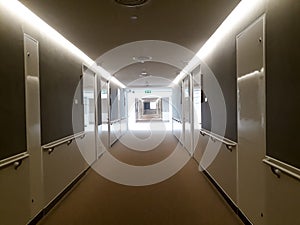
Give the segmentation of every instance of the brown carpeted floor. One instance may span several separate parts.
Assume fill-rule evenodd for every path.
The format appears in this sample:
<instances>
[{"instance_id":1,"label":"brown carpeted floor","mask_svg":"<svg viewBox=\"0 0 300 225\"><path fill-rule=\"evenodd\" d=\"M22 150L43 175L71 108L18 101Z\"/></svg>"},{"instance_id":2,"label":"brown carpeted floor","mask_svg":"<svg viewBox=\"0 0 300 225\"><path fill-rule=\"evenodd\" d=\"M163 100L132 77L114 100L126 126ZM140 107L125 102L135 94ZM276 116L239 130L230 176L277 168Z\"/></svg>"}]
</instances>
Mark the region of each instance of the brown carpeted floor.
<instances>
[{"instance_id":1,"label":"brown carpeted floor","mask_svg":"<svg viewBox=\"0 0 300 225\"><path fill-rule=\"evenodd\" d=\"M38 224L43 225L154 225L239 225L243 224L203 174L199 172L195 161L191 158L188 163L174 176L163 182L149 186L139 187L126 186L114 183L100 176L94 171L90 169L87 174L75 188L42 219ZM135 165L147 165L162 160L168 156L177 144L177 141L170 133L161 144L156 148L147 152L140 152L129 149L120 142L118 142L111 148L111 153L121 161Z\"/></svg>"},{"instance_id":2,"label":"brown carpeted floor","mask_svg":"<svg viewBox=\"0 0 300 225\"><path fill-rule=\"evenodd\" d=\"M178 143L177 139L171 133L161 134L165 137L162 142L156 147L151 150L147 151L132 150L121 141L125 138L131 138L131 135L124 135L121 140L115 143L111 148L110 152L114 157L123 162L131 165L142 166L151 165L161 161L168 157L173 151L176 147ZM141 139L146 139L150 135L160 135L160 132L154 132L151 134L148 132L142 132L134 132L134 136Z\"/></svg>"}]
</instances>

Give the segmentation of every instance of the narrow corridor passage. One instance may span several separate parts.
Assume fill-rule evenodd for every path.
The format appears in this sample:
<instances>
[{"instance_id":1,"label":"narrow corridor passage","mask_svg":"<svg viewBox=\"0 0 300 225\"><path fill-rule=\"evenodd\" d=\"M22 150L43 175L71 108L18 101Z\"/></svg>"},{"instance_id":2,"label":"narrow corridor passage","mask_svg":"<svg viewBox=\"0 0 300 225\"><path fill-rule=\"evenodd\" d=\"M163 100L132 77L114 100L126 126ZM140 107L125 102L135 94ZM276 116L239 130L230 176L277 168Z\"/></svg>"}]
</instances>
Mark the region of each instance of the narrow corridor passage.
<instances>
[{"instance_id":1,"label":"narrow corridor passage","mask_svg":"<svg viewBox=\"0 0 300 225\"><path fill-rule=\"evenodd\" d=\"M102 177L91 168L86 175L61 202L56 205L39 223L41 225L55 225L60 224L71 225L83 225L87 224L92 225L100 224L107 225L215 225L238 225L243 224L217 191L207 179L204 174L198 171L198 166L194 159L190 159L186 165L174 176L162 182L153 185L137 187L123 185L112 182ZM119 141L112 146L110 153L119 160L132 165L148 165L162 160L169 156L177 144L177 140L173 135L168 133L165 138L157 147L150 151L140 152L131 149L125 146ZM147 133L138 133L139 137L148 137Z\"/></svg>"}]
</instances>

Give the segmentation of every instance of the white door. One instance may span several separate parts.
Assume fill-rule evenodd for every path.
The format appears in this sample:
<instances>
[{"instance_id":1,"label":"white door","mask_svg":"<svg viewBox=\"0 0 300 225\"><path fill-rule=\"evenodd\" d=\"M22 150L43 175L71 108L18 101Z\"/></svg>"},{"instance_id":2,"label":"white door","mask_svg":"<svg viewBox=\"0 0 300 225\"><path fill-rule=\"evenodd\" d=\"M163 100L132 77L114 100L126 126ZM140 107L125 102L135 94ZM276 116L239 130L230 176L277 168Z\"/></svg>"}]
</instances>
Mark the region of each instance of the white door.
<instances>
[{"instance_id":1,"label":"white door","mask_svg":"<svg viewBox=\"0 0 300 225\"><path fill-rule=\"evenodd\" d=\"M264 224L264 168L262 162L266 152L265 129L265 78L264 55L264 16L251 25L238 36L236 40L237 48L237 98L238 130L238 206L243 211L253 224L259 225Z\"/></svg>"},{"instance_id":2,"label":"white door","mask_svg":"<svg viewBox=\"0 0 300 225\"><path fill-rule=\"evenodd\" d=\"M86 136L85 140L84 147L87 149L81 152L84 156L85 160L90 164L96 160L97 156L96 144L98 129L98 124L97 111L96 104L97 106L96 89L96 84L97 80L94 72L84 66L83 67L83 93L84 115L84 129Z\"/></svg>"},{"instance_id":3,"label":"white door","mask_svg":"<svg viewBox=\"0 0 300 225\"><path fill-rule=\"evenodd\" d=\"M193 97L192 103L192 107L193 119L192 117L193 123L193 150L194 152L198 143L199 136L201 127L201 75L200 66L199 66L192 72L192 76L193 82L192 81L193 87L193 93L192 97Z\"/></svg>"},{"instance_id":4,"label":"white door","mask_svg":"<svg viewBox=\"0 0 300 225\"><path fill-rule=\"evenodd\" d=\"M192 99L191 92L191 84L190 75L188 75L183 81L183 108L184 136L184 146L188 151L191 155L193 153L192 148L192 116L191 105L192 107L191 100Z\"/></svg>"},{"instance_id":5,"label":"white door","mask_svg":"<svg viewBox=\"0 0 300 225\"><path fill-rule=\"evenodd\" d=\"M108 97L108 84L107 80L101 79L101 88L100 92L101 98L101 112L97 112L101 114L101 124L98 130L99 141L103 151L102 152L108 149L109 142L108 139L108 110L109 106Z\"/></svg>"},{"instance_id":6,"label":"white door","mask_svg":"<svg viewBox=\"0 0 300 225\"><path fill-rule=\"evenodd\" d=\"M31 191L30 195L31 201L31 218L38 214L43 207L43 175L41 170L42 166L41 136L40 119L40 98L39 71L39 43L34 39L28 35L24 33L24 51L25 65L26 99L26 105L27 145L28 152L30 155L30 177Z\"/></svg>"}]
</instances>

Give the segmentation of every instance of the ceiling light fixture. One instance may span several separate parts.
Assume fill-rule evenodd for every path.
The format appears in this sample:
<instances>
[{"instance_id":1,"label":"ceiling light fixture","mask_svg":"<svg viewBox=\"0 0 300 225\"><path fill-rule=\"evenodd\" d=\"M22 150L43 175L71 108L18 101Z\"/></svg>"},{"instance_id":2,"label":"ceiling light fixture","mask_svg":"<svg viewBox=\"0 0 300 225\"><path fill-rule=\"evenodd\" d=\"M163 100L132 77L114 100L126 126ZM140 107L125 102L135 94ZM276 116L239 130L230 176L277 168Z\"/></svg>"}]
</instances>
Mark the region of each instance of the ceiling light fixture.
<instances>
[{"instance_id":1,"label":"ceiling light fixture","mask_svg":"<svg viewBox=\"0 0 300 225\"><path fill-rule=\"evenodd\" d=\"M148 0L115 0L116 3L123 6L128 7L139 7L144 5L150 1Z\"/></svg>"},{"instance_id":2,"label":"ceiling light fixture","mask_svg":"<svg viewBox=\"0 0 300 225\"><path fill-rule=\"evenodd\" d=\"M142 73L138 76L143 77L147 77L152 75L148 74L146 71L142 71L144 72L140 72Z\"/></svg>"},{"instance_id":3,"label":"ceiling light fixture","mask_svg":"<svg viewBox=\"0 0 300 225\"><path fill-rule=\"evenodd\" d=\"M133 59L134 61L142 63L147 62L152 60L152 57L150 56L134 56Z\"/></svg>"},{"instance_id":4,"label":"ceiling light fixture","mask_svg":"<svg viewBox=\"0 0 300 225\"><path fill-rule=\"evenodd\" d=\"M138 18L138 16L136 15L132 15L130 18L130 19L135 20L139 19Z\"/></svg>"}]
</instances>

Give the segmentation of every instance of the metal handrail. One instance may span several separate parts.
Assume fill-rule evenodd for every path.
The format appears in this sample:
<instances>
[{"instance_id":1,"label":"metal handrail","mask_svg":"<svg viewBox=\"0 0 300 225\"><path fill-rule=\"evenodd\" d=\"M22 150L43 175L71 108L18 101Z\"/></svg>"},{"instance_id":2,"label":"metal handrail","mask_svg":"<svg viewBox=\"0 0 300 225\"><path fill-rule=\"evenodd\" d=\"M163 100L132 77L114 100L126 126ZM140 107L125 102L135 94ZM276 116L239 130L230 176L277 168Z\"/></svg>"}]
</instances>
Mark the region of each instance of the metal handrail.
<instances>
[{"instance_id":1,"label":"metal handrail","mask_svg":"<svg viewBox=\"0 0 300 225\"><path fill-rule=\"evenodd\" d=\"M11 157L1 160L0 161L0 168L2 168L8 166L12 164L14 164L15 169L17 169L21 164L23 159L27 158L28 156L29 158L29 154L26 152L22 153L21 153Z\"/></svg>"},{"instance_id":2,"label":"metal handrail","mask_svg":"<svg viewBox=\"0 0 300 225\"><path fill-rule=\"evenodd\" d=\"M266 158L262 160L262 162L270 166L273 173L279 178L280 178L281 171L282 172L298 180L300 180L300 169L294 167L280 161L272 158L270 157L266 157Z\"/></svg>"},{"instance_id":3,"label":"metal handrail","mask_svg":"<svg viewBox=\"0 0 300 225\"><path fill-rule=\"evenodd\" d=\"M202 128L201 130L200 128L200 134L203 136L207 135L208 136L212 139L211 140L215 142L217 139L220 143L221 142L226 145L226 148L231 151L233 150L231 149L237 145L237 143L231 140L230 140L212 132L206 130Z\"/></svg>"},{"instance_id":4,"label":"metal handrail","mask_svg":"<svg viewBox=\"0 0 300 225\"><path fill-rule=\"evenodd\" d=\"M53 152L54 148L63 144L67 143L67 145L70 145L74 139L75 139L80 137L81 139L85 137L85 132L83 131L84 132L80 132L76 134L72 135L69 136L56 141L50 143L42 146L42 149L46 151L50 154Z\"/></svg>"},{"instance_id":5,"label":"metal handrail","mask_svg":"<svg viewBox=\"0 0 300 225\"><path fill-rule=\"evenodd\" d=\"M181 123L183 122L178 119L174 118L173 118L171 118L177 122Z\"/></svg>"},{"instance_id":6,"label":"metal handrail","mask_svg":"<svg viewBox=\"0 0 300 225\"><path fill-rule=\"evenodd\" d=\"M111 126L113 124L121 121L121 119L115 119L117 120L110 121Z\"/></svg>"}]
</instances>

